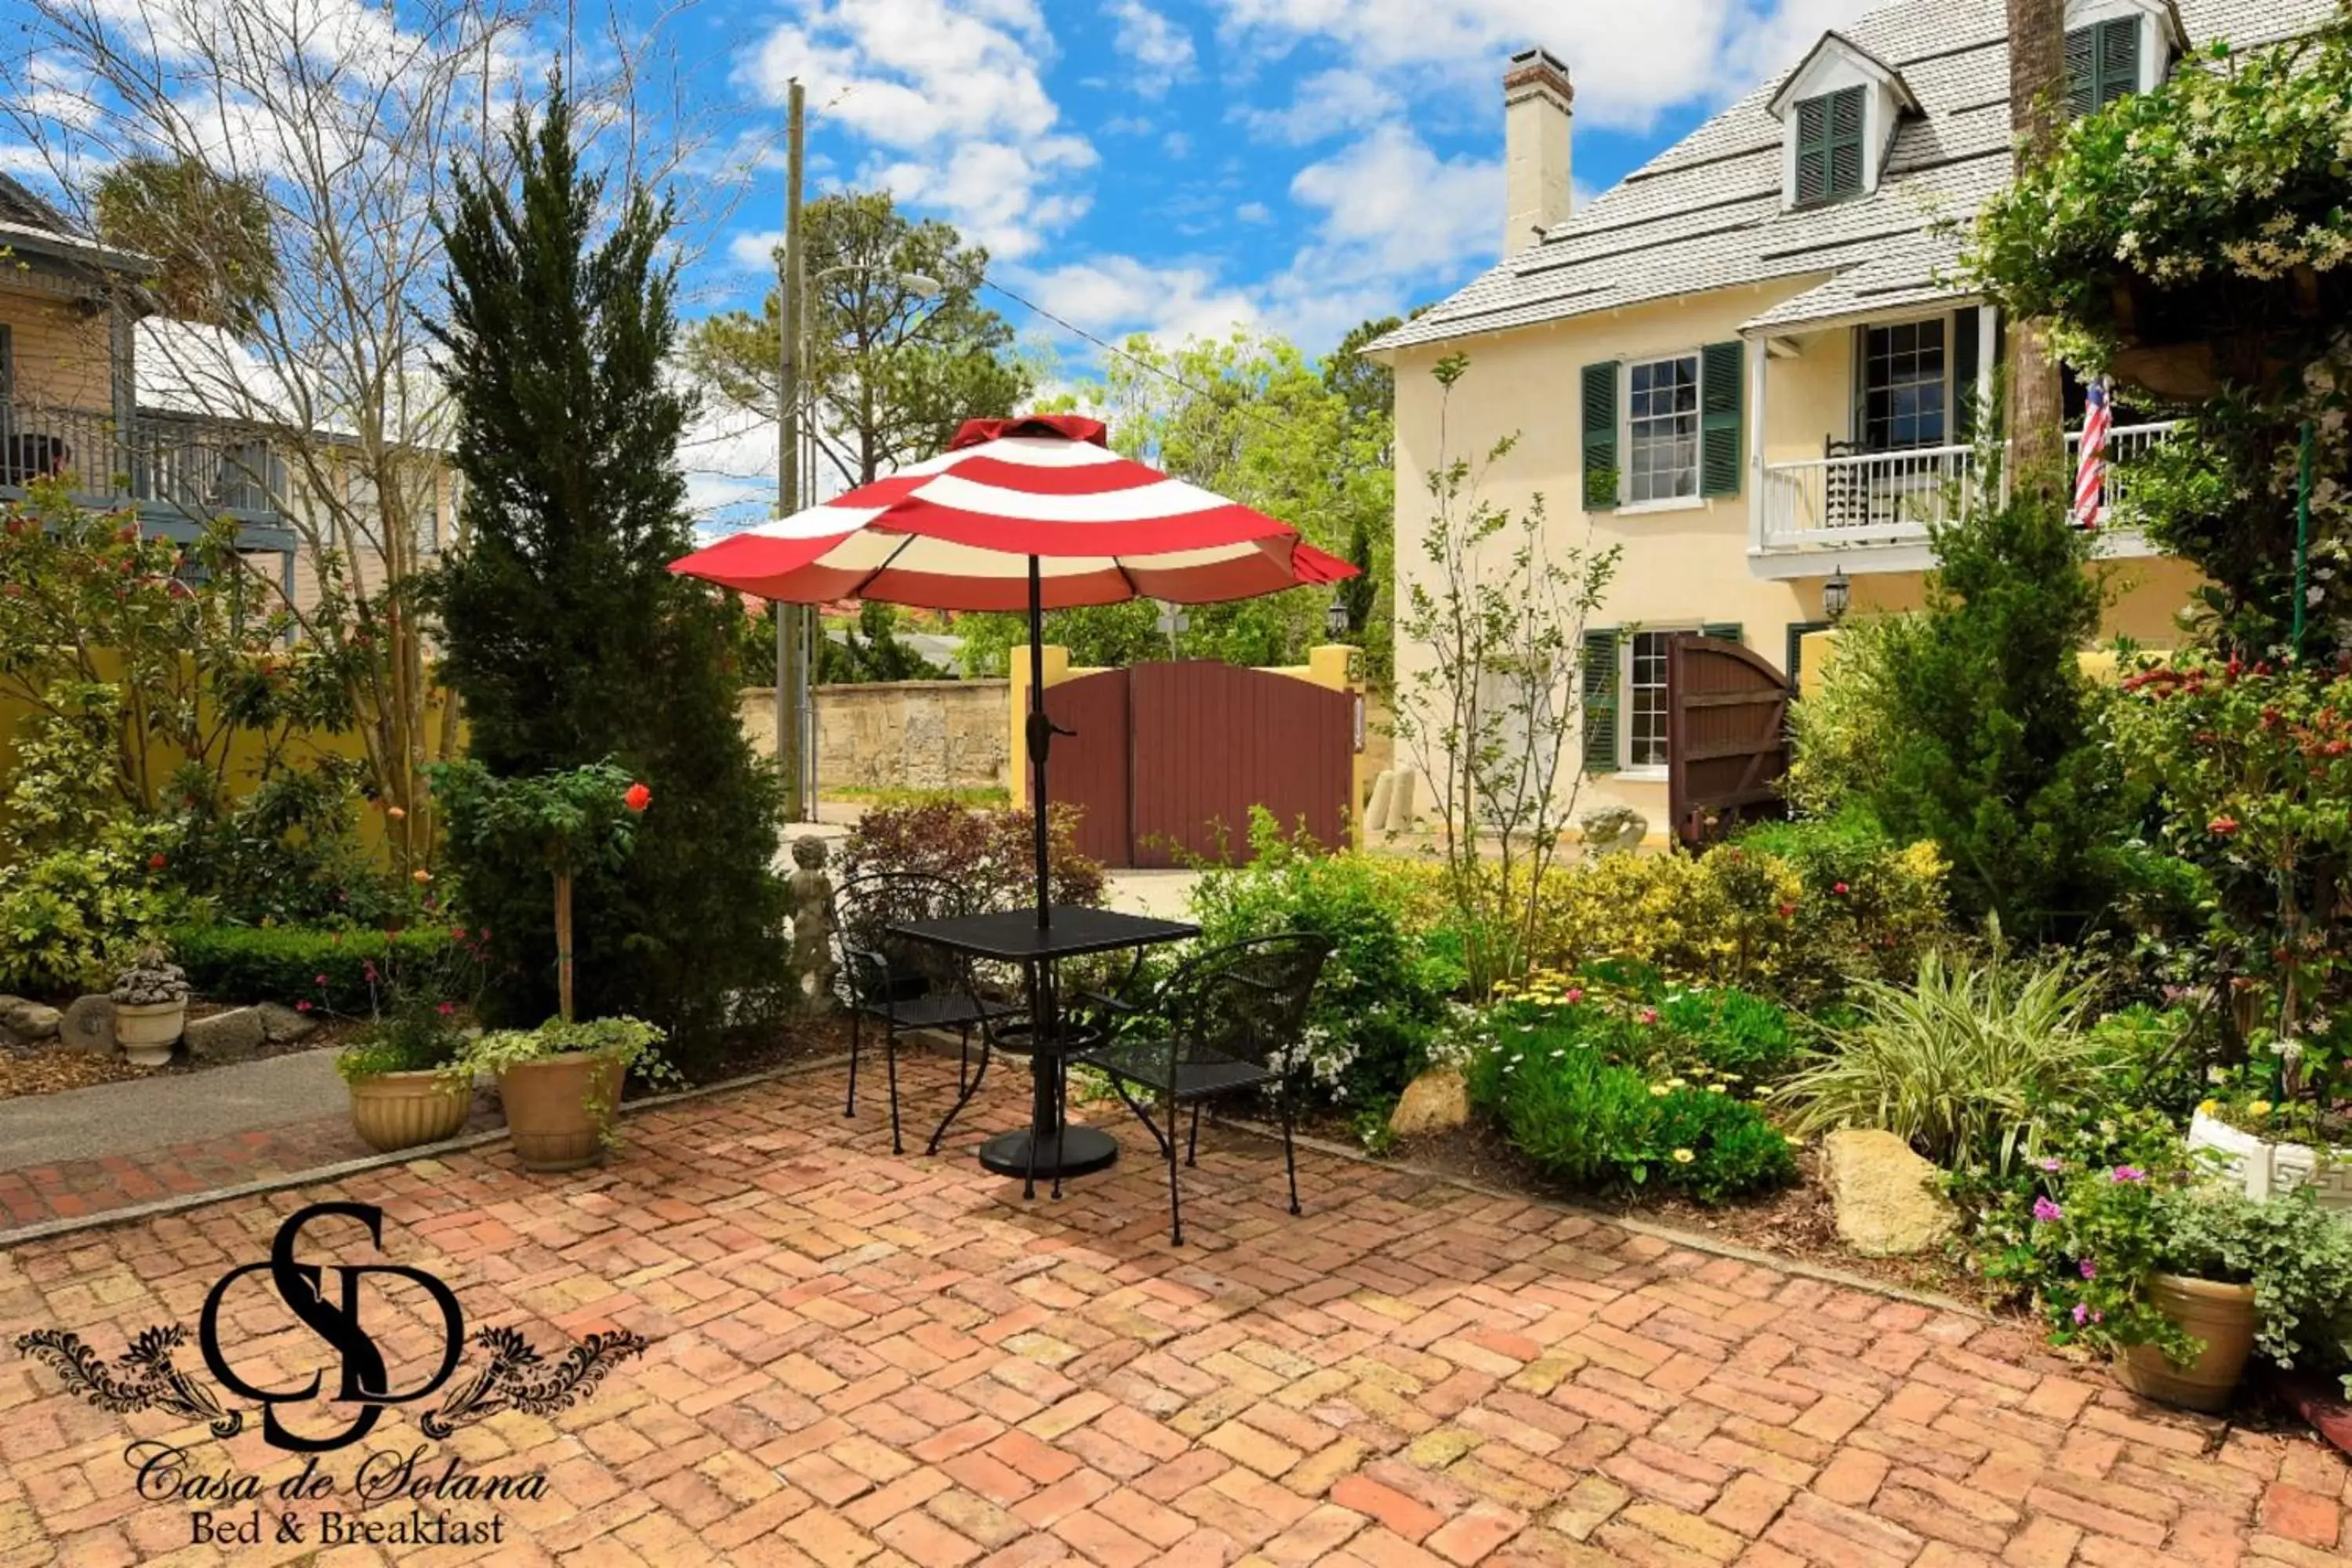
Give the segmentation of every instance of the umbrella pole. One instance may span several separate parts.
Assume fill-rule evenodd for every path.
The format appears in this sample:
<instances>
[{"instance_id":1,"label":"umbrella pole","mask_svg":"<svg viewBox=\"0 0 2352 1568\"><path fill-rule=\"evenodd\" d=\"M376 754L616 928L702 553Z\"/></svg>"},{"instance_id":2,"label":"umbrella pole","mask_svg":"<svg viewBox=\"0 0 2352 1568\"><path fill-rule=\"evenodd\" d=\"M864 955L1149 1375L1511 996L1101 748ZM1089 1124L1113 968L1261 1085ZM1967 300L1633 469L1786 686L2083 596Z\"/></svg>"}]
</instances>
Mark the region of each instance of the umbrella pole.
<instances>
[{"instance_id":1,"label":"umbrella pole","mask_svg":"<svg viewBox=\"0 0 2352 1568\"><path fill-rule=\"evenodd\" d=\"M1042 582L1040 559L1033 553L1028 560L1030 710L1026 723L1026 746L1031 770L1031 794L1037 925L1042 929L1050 926L1047 802L1047 757L1051 730L1045 708L1042 628Z\"/></svg>"}]
</instances>

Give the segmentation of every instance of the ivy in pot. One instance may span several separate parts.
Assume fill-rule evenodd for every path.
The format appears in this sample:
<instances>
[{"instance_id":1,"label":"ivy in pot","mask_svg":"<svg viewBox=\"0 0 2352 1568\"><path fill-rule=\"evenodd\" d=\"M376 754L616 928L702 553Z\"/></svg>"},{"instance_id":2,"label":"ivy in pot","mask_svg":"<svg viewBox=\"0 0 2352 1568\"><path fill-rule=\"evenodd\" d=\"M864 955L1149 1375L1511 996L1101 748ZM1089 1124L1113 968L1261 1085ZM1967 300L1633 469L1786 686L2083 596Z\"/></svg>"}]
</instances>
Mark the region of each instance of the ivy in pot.
<instances>
[{"instance_id":1,"label":"ivy in pot","mask_svg":"<svg viewBox=\"0 0 2352 1568\"><path fill-rule=\"evenodd\" d=\"M686 1081L660 1049L665 1032L635 1017L620 1016L580 1021L551 1019L535 1029L488 1031L467 1044L443 1076L469 1084L479 1071L497 1074L513 1146L526 1170L558 1171L584 1167L618 1144L617 1118L623 1081L632 1072L651 1088L683 1089Z\"/></svg>"},{"instance_id":2,"label":"ivy in pot","mask_svg":"<svg viewBox=\"0 0 2352 1568\"><path fill-rule=\"evenodd\" d=\"M2309 1364L2343 1373L2352 1363L2352 1229L2318 1206L2306 1188L2255 1201L2183 1165L2163 1172L2126 1165L2063 1172L2057 1195L2036 1200L2032 1246L2043 1265L2039 1298L2053 1320L2054 1342L2084 1343L2116 1352L2118 1380L2149 1397L2207 1411L2226 1406L2251 1352L2286 1369Z\"/></svg>"}]
</instances>

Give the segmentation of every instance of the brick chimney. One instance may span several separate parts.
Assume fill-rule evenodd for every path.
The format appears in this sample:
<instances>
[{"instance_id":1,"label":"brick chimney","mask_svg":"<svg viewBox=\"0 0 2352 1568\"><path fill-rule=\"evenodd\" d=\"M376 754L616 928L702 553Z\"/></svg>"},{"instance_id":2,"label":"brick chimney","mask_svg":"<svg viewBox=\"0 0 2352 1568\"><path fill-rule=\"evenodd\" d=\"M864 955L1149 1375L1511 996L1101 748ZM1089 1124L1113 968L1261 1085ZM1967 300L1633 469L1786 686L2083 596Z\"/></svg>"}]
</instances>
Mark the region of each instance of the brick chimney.
<instances>
[{"instance_id":1,"label":"brick chimney","mask_svg":"<svg viewBox=\"0 0 2352 1568\"><path fill-rule=\"evenodd\" d=\"M1547 50L1534 47L1513 54L1504 78L1506 136L1507 218L1502 255L1507 258L1537 243L1542 231L1566 219L1570 210L1571 120L1574 91L1566 66Z\"/></svg>"}]
</instances>

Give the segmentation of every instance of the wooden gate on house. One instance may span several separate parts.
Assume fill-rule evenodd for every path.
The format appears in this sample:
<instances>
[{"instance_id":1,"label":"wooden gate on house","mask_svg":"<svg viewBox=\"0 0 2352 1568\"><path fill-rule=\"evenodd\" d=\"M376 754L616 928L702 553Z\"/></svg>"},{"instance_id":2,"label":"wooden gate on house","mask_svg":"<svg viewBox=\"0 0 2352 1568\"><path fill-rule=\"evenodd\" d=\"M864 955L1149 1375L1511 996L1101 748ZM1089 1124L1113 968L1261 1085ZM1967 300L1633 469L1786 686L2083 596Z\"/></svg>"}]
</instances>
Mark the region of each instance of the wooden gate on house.
<instances>
[{"instance_id":1,"label":"wooden gate on house","mask_svg":"<svg viewBox=\"0 0 2352 1568\"><path fill-rule=\"evenodd\" d=\"M1244 858L1250 808L1264 805L1288 830L1300 825L1321 844L1347 843L1355 744L1356 696L1285 675L1204 661L1185 661L1102 671L1045 689L1047 716L1075 735L1056 735L1051 755L1050 798L1085 808L1077 837L1081 850L1112 867L1166 868L1193 857Z\"/></svg>"},{"instance_id":2,"label":"wooden gate on house","mask_svg":"<svg viewBox=\"0 0 2352 1568\"><path fill-rule=\"evenodd\" d=\"M1666 677L1669 820L1679 841L1695 847L1744 822L1783 816L1786 808L1778 785L1787 771L1789 687L1782 673L1737 642L1683 634L1669 641Z\"/></svg>"}]
</instances>

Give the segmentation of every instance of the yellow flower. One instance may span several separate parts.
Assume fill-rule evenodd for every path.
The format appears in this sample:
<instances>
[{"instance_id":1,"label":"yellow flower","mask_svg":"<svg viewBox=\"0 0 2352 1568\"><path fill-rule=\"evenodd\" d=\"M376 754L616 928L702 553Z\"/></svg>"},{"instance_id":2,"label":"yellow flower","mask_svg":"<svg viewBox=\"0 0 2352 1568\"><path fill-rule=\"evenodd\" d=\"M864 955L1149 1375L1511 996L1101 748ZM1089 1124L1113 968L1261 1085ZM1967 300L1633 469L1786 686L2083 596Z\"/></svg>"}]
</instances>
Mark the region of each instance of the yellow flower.
<instances>
[{"instance_id":1,"label":"yellow flower","mask_svg":"<svg viewBox=\"0 0 2352 1568\"><path fill-rule=\"evenodd\" d=\"M2259 1117L2266 1115L2273 1109L2271 1101L2257 1100L2249 1103L2246 1108L2249 1114Z\"/></svg>"},{"instance_id":2,"label":"yellow flower","mask_svg":"<svg viewBox=\"0 0 2352 1568\"><path fill-rule=\"evenodd\" d=\"M1802 1140L1793 1135L1783 1134L1784 1142L1790 1148L1801 1148L1804 1146Z\"/></svg>"},{"instance_id":3,"label":"yellow flower","mask_svg":"<svg viewBox=\"0 0 2352 1568\"><path fill-rule=\"evenodd\" d=\"M1654 1084L1650 1086L1650 1093L1654 1097L1665 1097L1672 1091L1667 1084Z\"/></svg>"},{"instance_id":4,"label":"yellow flower","mask_svg":"<svg viewBox=\"0 0 2352 1568\"><path fill-rule=\"evenodd\" d=\"M1727 1092L1727 1088L1725 1084L1718 1082L1706 1085L1706 1091L1715 1094L1722 1094Z\"/></svg>"},{"instance_id":5,"label":"yellow flower","mask_svg":"<svg viewBox=\"0 0 2352 1568\"><path fill-rule=\"evenodd\" d=\"M1686 1087L1686 1079L1680 1077L1674 1077L1666 1080L1666 1087L1670 1089L1679 1089Z\"/></svg>"},{"instance_id":6,"label":"yellow flower","mask_svg":"<svg viewBox=\"0 0 2352 1568\"><path fill-rule=\"evenodd\" d=\"M2200 1113L2210 1117L2215 1116L2221 1110L2221 1100L2210 1098L2201 1101L2197 1109Z\"/></svg>"},{"instance_id":7,"label":"yellow flower","mask_svg":"<svg viewBox=\"0 0 2352 1568\"><path fill-rule=\"evenodd\" d=\"M1692 1163L1696 1157L1693 1152L1687 1148L1676 1148L1672 1154L1673 1161L1680 1164Z\"/></svg>"}]
</instances>

